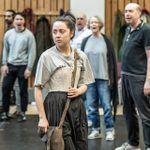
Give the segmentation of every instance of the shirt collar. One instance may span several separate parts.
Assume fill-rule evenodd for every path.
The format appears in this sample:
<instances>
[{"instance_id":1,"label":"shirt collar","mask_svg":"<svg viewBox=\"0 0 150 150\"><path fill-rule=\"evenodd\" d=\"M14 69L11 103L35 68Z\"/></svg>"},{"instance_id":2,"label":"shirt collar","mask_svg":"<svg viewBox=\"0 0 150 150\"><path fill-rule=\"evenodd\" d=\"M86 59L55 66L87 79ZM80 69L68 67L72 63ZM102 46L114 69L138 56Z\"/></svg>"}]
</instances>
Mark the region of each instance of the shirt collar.
<instances>
[{"instance_id":1,"label":"shirt collar","mask_svg":"<svg viewBox=\"0 0 150 150\"><path fill-rule=\"evenodd\" d=\"M141 22L136 28L134 31L136 30L140 30L143 26L144 25L144 21L142 19ZM128 31L132 30L131 29L130 25L129 27L128 25Z\"/></svg>"}]
</instances>

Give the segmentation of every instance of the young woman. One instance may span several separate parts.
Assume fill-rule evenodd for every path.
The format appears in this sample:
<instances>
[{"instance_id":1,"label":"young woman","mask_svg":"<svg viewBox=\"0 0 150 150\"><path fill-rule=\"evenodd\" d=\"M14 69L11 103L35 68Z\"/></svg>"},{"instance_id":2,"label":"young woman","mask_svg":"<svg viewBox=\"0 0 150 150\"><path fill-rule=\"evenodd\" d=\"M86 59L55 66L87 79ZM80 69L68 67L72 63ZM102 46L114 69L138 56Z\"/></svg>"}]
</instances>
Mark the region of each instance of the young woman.
<instances>
[{"instance_id":1,"label":"young woman","mask_svg":"<svg viewBox=\"0 0 150 150\"><path fill-rule=\"evenodd\" d=\"M71 98L71 102L63 126L63 135L65 146L65 150L87 150L87 127L86 114L83 102L80 96L85 92L87 88L87 84L94 82L94 80L88 60L86 56L82 51L78 52L79 58L77 61L77 69L76 74L75 87L71 87L71 79L72 73L74 66L74 54L75 50L71 48L70 44L70 40L73 38L75 29L75 17L68 12L62 16L58 17L53 23L52 28L52 34L55 45L49 49L44 52L41 56L38 63L36 75L35 80L35 97L38 109L39 115L39 120L38 127L46 133L49 126L58 126L67 98ZM42 89L45 87L46 84L48 86L49 92L43 103Z\"/></svg>"}]
</instances>

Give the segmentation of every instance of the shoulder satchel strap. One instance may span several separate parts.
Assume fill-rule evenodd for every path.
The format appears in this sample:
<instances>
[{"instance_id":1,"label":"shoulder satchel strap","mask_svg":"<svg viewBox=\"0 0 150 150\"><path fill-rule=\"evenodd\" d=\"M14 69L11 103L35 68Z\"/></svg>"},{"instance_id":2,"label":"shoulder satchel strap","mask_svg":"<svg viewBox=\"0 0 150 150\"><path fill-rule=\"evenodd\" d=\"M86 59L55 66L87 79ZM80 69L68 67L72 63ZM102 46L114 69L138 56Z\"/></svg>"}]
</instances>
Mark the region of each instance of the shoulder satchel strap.
<instances>
[{"instance_id":1,"label":"shoulder satchel strap","mask_svg":"<svg viewBox=\"0 0 150 150\"><path fill-rule=\"evenodd\" d=\"M76 49L75 48L74 55L74 69L72 73L71 86L74 87L76 74L77 68L77 60L79 59L79 55ZM71 99L68 98L66 103L64 109L60 122L58 127L61 128L65 119L66 114L70 104Z\"/></svg>"}]
</instances>

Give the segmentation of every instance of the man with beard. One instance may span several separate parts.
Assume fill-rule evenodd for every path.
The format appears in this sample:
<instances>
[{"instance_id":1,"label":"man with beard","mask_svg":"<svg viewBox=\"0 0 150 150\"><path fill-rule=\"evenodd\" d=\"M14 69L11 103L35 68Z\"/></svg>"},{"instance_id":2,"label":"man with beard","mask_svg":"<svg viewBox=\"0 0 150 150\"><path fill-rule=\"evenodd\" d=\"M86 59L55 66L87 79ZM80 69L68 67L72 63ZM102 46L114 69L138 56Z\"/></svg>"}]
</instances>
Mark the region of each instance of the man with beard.
<instances>
[{"instance_id":1,"label":"man with beard","mask_svg":"<svg viewBox=\"0 0 150 150\"><path fill-rule=\"evenodd\" d=\"M14 16L16 12L14 10L10 9L8 10L6 10L5 13L5 25L6 23L5 31L9 31L8 30L13 28L14 27L13 24ZM4 112L3 111L1 98L0 100L0 113ZM14 99L13 102L14 104ZM0 63L1 65L1 61ZM14 91L13 90L13 92L14 92Z\"/></svg>"},{"instance_id":2,"label":"man with beard","mask_svg":"<svg viewBox=\"0 0 150 150\"><path fill-rule=\"evenodd\" d=\"M30 77L32 68L35 60L36 52L36 46L35 39L32 33L26 28L25 27L25 18L23 14L19 12L15 14L14 21L14 28L11 29L6 32L4 36L2 63L2 67L1 69L3 78L4 76L2 87L2 94L3 110L2 119L7 120L9 120L9 114L10 94L13 88L14 82L15 84L16 79L18 79L20 91L21 103L21 111L20 115L18 118L18 122L24 121L26 120L25 111L26 113L28 102L28 78Z\"/></svg>"},{"instance_id":3,"label":"man with beard","mask_svg":"<svg viewBox=\"0 0 150 150\"><path fill-rule=\"evenodd\" d=\"M16 110L13 114L12 117L18 117L20 114L21 109L20 106L20 100L19 91L19 87L18 80L16 80L13 90L11 92L11 97L10 104L16 104ZM5 22L6 26L5 27L5 31L9 31L7 30L14 28L13 21L14 21L14 17L16 12L12 9L9 9L5 11ZM0 107L0 111L1 113L3 112L2 103L1 101Z\"/></svg>"},{"instance_id":4,"label":"man with beard","mask_svg":"<svg viewBox=\"0 0 150 150\"><path fill-rule=\"evenodd\" d=\"M11 29L15 26L13 26L13 22L15 14L15 11L11 9L8 10L6 10L5 15L6 31L7 30Z\"/></svg>"}]
</instances>

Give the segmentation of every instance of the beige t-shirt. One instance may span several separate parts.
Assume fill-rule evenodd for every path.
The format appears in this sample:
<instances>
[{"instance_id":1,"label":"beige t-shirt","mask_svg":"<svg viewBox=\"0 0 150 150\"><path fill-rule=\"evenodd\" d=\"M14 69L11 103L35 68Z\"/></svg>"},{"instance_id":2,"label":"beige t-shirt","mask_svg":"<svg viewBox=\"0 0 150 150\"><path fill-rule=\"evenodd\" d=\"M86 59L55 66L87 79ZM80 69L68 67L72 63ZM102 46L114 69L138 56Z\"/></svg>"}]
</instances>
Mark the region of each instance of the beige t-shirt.
<instances>
[{"instance_id":1,"label":"beige t-shirt","mask_svg":"<svg viewBox=\"0 0 150 150\"><path fill-rule=\"evenodd\" d=\"M62 91L67 92L69 88L70 86L71 88L71 80L72 72L74 68L74 50L72 50L71 55L67 57L63 55L57 50L56 46L53 47L47 50L43 53L42 54L39 60L36 73L35 81L34 85L43 87L46 85L48 85L48 91ZM79 55L80 58L77 61L77 65L76 78L74 87L79 87L84 84L89 84L94 82L94 79L90 64L89 63L87 56L81 51L78 51Z\"/></svg>"}]
</instances>

